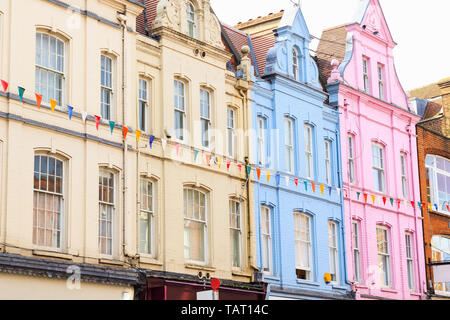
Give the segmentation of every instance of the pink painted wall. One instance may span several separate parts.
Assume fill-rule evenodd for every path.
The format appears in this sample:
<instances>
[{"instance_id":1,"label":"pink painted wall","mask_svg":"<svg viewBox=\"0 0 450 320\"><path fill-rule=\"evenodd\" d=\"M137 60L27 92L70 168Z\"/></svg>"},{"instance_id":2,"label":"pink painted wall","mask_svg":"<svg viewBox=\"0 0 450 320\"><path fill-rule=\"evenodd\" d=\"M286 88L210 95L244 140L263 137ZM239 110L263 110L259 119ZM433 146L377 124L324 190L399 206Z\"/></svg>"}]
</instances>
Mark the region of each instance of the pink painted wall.
<instances>
[{"instance_id":1,"label":"pink painted wall","mask_svg":"<svg viewBox=\"0 0 450 320\"><path fill-rule=\"evenodd\" d=\"M377 0L365 1L366 7L360 21L347 26L347 31L353 35L353 50L350 62L341 64L340 71L346 65L343 74L344 83L339 86L338 99L341 110L341 129L342 153L345 202L348 275L350 282L354 279L352 232L352 219L360 222L360 243L362 279L357 286L357 298L364 299L369 296L396 299L425 299L426 284L421 213L417 206L420 199L416 147L415 125L420 118L408 110L407 97L396 75L392 50L395 46L380 7ZM378 262L376 225L388 226L390 235L390 250L391 284L390 288L381 288L378 272ZM374 141L385 146L385 170L386 190L385 194L375 191L372 169L372 153L371 146ZM413 247L415 287L413 291L409 291L406 258L405 232L412 233ZM355 137L355 158L356 180L352 186L349 181L348 166L348 149L347 136L351 132ZM403 200L400 153L406 153L408 188L408 199L405 205ZM364 92L363 65L363 56L369 58L369 73L371 89L370 95ZM378 99L378 63L384 66L384 80L385 96L384 101ZM371 195L376 195L376 201L373 206ZM391 206L390 197L395 199L394 206ZM367 205L364 199L364 193L368 194ZM357 201L357 192L361 192L361 198ZM402 199L399 210L397 199ZM387 198L386 206L383 202L383 196ZM416 205L412 207L410 201L414 201ZM378 35L374 35L373 31L378 31ZM361 27L367 25L366 31Z\"/></svg>"}]
</instances>

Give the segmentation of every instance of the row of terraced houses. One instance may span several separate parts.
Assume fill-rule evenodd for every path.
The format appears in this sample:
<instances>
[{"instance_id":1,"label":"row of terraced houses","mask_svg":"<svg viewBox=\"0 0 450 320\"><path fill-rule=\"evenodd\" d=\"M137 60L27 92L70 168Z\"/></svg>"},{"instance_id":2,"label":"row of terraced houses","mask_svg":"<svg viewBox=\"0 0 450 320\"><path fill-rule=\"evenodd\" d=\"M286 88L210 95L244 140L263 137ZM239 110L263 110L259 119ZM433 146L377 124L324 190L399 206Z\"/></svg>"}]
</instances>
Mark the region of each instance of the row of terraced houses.
<instances>
[{"instance_id":1,"label":"row of terraced houses","mask_svg":"<svg viewBox=\"0 0 450 320\"><path fill-rule=\"evenodd\" d=\"M218 19L208 0L6 0L0 2L0 218L0 299L93 299L196 300L210 290L213 277L221 281L218 297L222 300L359 299L425 300L450 298L450 131L450 79L406 93L397 77L393 53L396 45L378 0L361 0L353 20L322 32L317 50L312 50L307 21L298 6L231 26Z\"/></svg>"}]
</instances>

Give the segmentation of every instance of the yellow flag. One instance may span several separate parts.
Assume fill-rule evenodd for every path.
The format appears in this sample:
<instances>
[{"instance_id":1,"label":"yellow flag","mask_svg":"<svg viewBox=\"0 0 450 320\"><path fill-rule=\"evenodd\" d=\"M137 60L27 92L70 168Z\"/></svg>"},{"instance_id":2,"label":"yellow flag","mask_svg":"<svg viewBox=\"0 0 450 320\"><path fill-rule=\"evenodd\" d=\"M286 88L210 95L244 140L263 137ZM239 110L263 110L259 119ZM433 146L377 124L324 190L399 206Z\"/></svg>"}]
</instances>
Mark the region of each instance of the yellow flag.
<instances>
[{"instance_id":1,"label":"yellow flag","mask_svg":"<svg viewBox=\"0 0 450 320\"><path fill-rule=\"evenodd\" d=\"M323 196L324 192L324 185L321 184L320 187L321 193Z\"/></svg>"},{"instance_id":2,"label":"yellow flag","mask_svg":"<svg viewBox=\"0 0 450 320\"><path fill-rule=\"evenodd\" d=\"M142 132L138 130L136 132L136 137L138 145L139 143Z\"/></svg>"},{"instance_id":3,"label":"yellow flag","mask_svg":"<svg viewBox=\"0 0 450 320\"><path fill-rule=\"evenodd\" d=\"M372 197L373 203L374 204L375 204L376 196L374 195L370 196Z\"/></svg>"},{"instance_id":4,"label":"yellow flag","mask_svg":"<svg viewBox=\"0 0 450 320\"><path fill-rule=\"evenodd\" d=\"M218 162L219 170L221 167L222 160L221 157L218 157Z\"/></svg>"},{"instance_id":5,"label":"yellow flag","mask_svg":"<svg viewBox=\"0 0 450 320\"><path fill-rule=\"evenodd\" d=\"M429 203L428 202L429 210L432 211L432 205L433 204Z\"/></svg>"},{"instance_id":6,"label":"yellow flag","mask_svg":"<svg viewBox=\"0 0 450 320\"><path fill-rule=\"evenodd\" d=\"M52 99L50 99L51 106L52 112L55 112L55 108L57 104L57 101L56 101Z\"/></svg>"},{"instance_id":7,"label":"yellow flag","mask_svg":"<svg viewBox=\"0 0 450 320\"><path fill-rule=\"evenodd\" d=\"M270 180L271 172L269 171L266 172L267 176L267 181L269 184Z\"/></svg>"}]
</instances>

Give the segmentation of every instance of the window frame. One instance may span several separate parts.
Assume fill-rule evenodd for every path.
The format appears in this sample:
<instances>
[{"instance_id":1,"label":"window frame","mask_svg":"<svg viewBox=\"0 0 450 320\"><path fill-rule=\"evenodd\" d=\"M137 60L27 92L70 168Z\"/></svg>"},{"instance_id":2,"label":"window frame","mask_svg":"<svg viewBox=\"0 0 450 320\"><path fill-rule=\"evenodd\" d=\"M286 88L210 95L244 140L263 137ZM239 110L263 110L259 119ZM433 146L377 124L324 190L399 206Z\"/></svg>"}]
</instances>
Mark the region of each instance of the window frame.
<instances>
[{"instance_id":1,"label":"window frame","mask_svg":"<svg viewBox=\"0 0 450 320\"><path fill-rule=\"evenodd\" d=\"M414 253L413 234L410 232L405 232L405 253L407 269L408 283L409 290L412 292L415 290L415 281L414 260Z\"/></svg>"},{"instance_id":2,"label":"window frame","mask_svg":"<svg viewBox=\"0 0 450 320\"><path fill-rule=\"evenodd\" d=\"M441 200L440 196L443 192L439 192L438 174L444 177L446 181L450 178L450 173L445 170L438 168L437 163L439 158L446 162L450 162L450 159L440 156L430 154L426 156L425 163L425 167L428 173L427 180L427 192L429 192L429 202L438 205L438 212L446 215L450 215L450 212L446 210L445 204L450 204L450 197L447 199L443 199L442 206L441 205ZM430 161L432 161L433 165L429 164ZM446 182L446 189L448 187Z\"/></svg>"},{"instance_id":3,"label":"window frame","mask_svg":"<svg viewBox=\"0 0 450 320\"><path fill-rule=\"evenodd\" d=\"M296 253L295 254L296 268L296 276L297 280L310 282L314 282L314 275L313 240L313 218L309 214L299 211L294 211L294 233L295 251L297 251L297 246L300 242L306 245L308 257L307 258L309 266L303 266L297 265L297 258ZM298 226L297 223L296 217L298 217L300 223L302 223L302 218L306 218L308 225L304 228L305 232L308 231L308 239L305 240L300 238L297 238L297 234L302 232L301 228L302 226ZM298 277L298 271L304 271L306 279L302 279ZM298 231L297 227L301 227Z\"/></svg>"},{"instance_id":4,"label":"window frame","mask_svg":"<svg viewBox=\"0 0 450 320\"><path fill-rule=\"evenodd\" d=\"M268 206L263 205L262 204L260 208L261 212L261 235L262 265L262 269L264 274L271 275L273 274L273 236L272 231L273 227L272 222L272 208ZM268 233L264 233L263 226L263 219L267 221ZM267 254L267 268L265 268L265 258L264 260L265 251ZM265 247L265 238L267 238L267 243L268 247L267 251ZM267 213L267 218L265 217L265 213Z\"/></svg>"},{"instance_id":5,"label":"window frame","mask_svg":"<svg viewBox=\"0 0 450 320\"><path fill-rule=\"evenodd\" d=\"M236 125L237 117L236 118L237 111L233 108L228 106L227 111L227 150L228 156L235 160L236 156ZM230 112L231 114L231 119L230 116ZM231 139L231 144L230 142Z\"/></svg>"},{"instance_id":6,"label":"window frame","mask_svg":"<svg viewBox=\"0 0 450 320\"><path fill-rule=\"evenodd\" d=\"M407 159L407 157L406 153L402 152L400 154L400 167L402 187L402 193L404 200L408 200L409 198L408 178Z\"/></svg>"},{"instance_id":7,"label":"window frame","mask_svg":"<svg viewBox=\"0 0 450 320\"><path fill-rule=\"evenodd\" d=\"M286 167L286 172L291 173L289 174L294 174L296 169L295 166L295 128L294 126L295 124L293 119L289 117L285 117L284 120L285 133L284 140L285 147Z\"/></svg>"},{"instance_id":8,"label":"window frame","mask_svg":"<svg viewBox=\"0 0 450 320\"><path fill-rule=\"evenodd\" d=\"M386 156L385 158L386 153L385 146L381 144L376 142L372 142L372 171L373 177L374 189L378 192L385 194L387 193L386 168ZM375 182L375 170L377 173L377 178L380 179L379 173L380 174L381 172L382 176L382 186L381 190L376 188L377 184ZM375 163L374 164L375 158L379 159L381 164L381 167L377 167ZM377 148L377 151L381 151L381 155L379 156L375 156L374 153L374 148ZM379 180L378 183L380 182Z\"/></svg>"},{"instance_id":9,"label":"window frame","mask_svg":"<svg viewBox=\"0 0 450 320\"><path fill-rule=\"evenodd\" d=\"M330 274L332 275L332 279L331 283L338 284L340 280L339 273L340 272L339 263L340 259L339 258L339 240L338 225L339 224L334 221L330 220L328 222L328 241L330 269ZM335 268L335 273L332 272L332 259L333 257ZM330 225L334 231L334 235L330 235ZM331 239L333 242L333 244L330 244ZM331 238L330 240L331 236L335 236L332 239ZM335 278L334 280L333 278L333 274Z\"/></svg>"},{"instance_id":10,"label":"window frame","mask_svg":"<svg viewBox=\"0 0 450 320\"><path fill-rule=\"evenodd\" d=\"M111 180L113 185L112 188L112 192L109 196L113 197L112 202L108 202L103 199L99 191L98 199L99 209L98 224L99 222L98 237L98 248L100 257L112 258L115 253L115 242L116 240L115 233L117 221L117 174L113 171L104 168L100 168L99 173L99 180L101 177L103 183L105 178ZM102 238L104 238L111 241L111 253L104 253L101 248L101 244ZM111 224L110 230L111 236L109 239L107 235L108 231L107 227L105 227L106 232L106 236L102 236L101 231L101 224L102 220L106 222ZM102 207L111 208L111 218L109 223L108 218L102 219ZM104 187L111 189L108 180L108 185L101 184L99 183L99 188Z\"/></svg>"},{"instance_id":11,"label":"window frame","mask_svg":"<svg viewBox=\"0 0 450 320\"><path fill-rule=\"evenodd\" d=\"M114 113L114 102L115 96L114 83L115 79L114 75L115 71L115 58L105 53L101 53L100 60L101 60L100 65L101 76L100 83L100 114L104 120L115 120ZM111 86L109 87L103 83L103 77L104 79L109 72L110 74L110 82ZM106 70L107 69L103 70L103 61L109 61L111 66L110 71ZM109 95L109 106L103 99L103 93L105 92ZM108 114L104 114L104 107L106 111L109 107ZM102 75L105 73L105 76Z\"/></svg>"},{"instance_id":12,"label":"window frame","mask_svg":"<svg viewBox=\"0 0 450 320\"><path fill-rule=\"evenodd\" d=\"M294 80L299 81L299 57L297 48L295 46L293 47L292 48L292 58L293 56L292 64L292 68L294 79Z\"/></svg>"},{"instance_id":13,"label":"window frame","mask_svg":"<svg viewBox=\"0 0 450 320\"><path fill-rule=\"evenodd\" d=\"M257 118L258 123L257 134L258 159L258 164L262 167L266 167L267 163L267 138L266 134L267 128L267 120L265 117L259 116Z\"/></svg>"},{"instance_id":14,"label":"window frame","mask_svg":"<svg viewBox=\"0 0 450 320\"><path fill-rule=\"evenodd\" d=\"M364 92L367 94L371 94L370 81L370 59L364 56L363 56L362 60L363 80L363 84Z\"/></svg>"},{"instance_id":15,"label":"window frame","mask_svg":"<svg viewBox=\"0 0 450 320\"><path fill-rule=\"evenodd\" d=\"M174 103L174 117L175 115L174 128L175 140L183 142L187 139L186 135L187 125L187 99L186 94L187 92L186 88L187 84L183 81L179 79L174 79L174 101L179 101L176 103ZM181 123L181 128L177 128L177 115L180 116ZM183 95L180 95L179 88L176 87L179 85L181 85ZM179 104L181 100L184 108L180 110Z\"/></svg>"},{"instance_id":16,"label":"window frame","mask_svg":"<svg viewBox=\"0 0 450 320\"><path fill-rule=\"evenodd\" d=\"M385 93L384 74L384 66L380 64L378 64L377 67L377 73L379 97L380 100L385 100Z\"/></svg>"},{"instance_id":17,"label":"window frame","mask_svg":"<svg viewBox=\"0 0 450 320\"><path fill-rule=\"evenodd\" d=\"M140 131L144 132L150 132L150 101L149 97L150 89L150 83L147 79L143 77L139 77L138 86L138 126ZM145 83L145 91L143 91L141 85L143 83ZM145 92L145 97L141 97L141 93ZM142 117L142 111L144 111L144 117Z\"/></svg>"},{"instance_id":18,"label":"window frame","mask_svg":"<svg viewBox=\"0 0 450 320\"><path fill-rule=\"evenodd\" d=\"M186 22L187 24L187 35L193 38L197 38L197 19L196 8L194 4L190 1L187 3L186 14L187 18ZM191 31L191 24L192 26L192 34Z\"/></svg>"},{"instance_id":19,"label":"window frame","mask_svg":"<svg viewBox=\"0 0 450 320\"><path fill-rule=\"evenodd\" d=\"M212 93L208 90L204 88L200 88L200 115L201 137L201 144L203 148L210 149L211 147L211 138L212 116ZM207 102L208 113L207 117L204 113L205 102ZM207 124L207 130L208 131L204 132L205 128L204 125ZM207 97L207 101L204 100L204 95L208 96ZM207 136L205 141L205 135Z\"/></svg>"},{"instance_id":20,"label":"window frame","mask_svg":"<svg viewBox=\"0 0 450 320\"><path fill-rule=\"evenodd\" d=\"M333 184L333 177L332 172L333 174L332 161L332 157L333 153L332 148L332 141L327 139L324 140L325 148L325 160L325 166L326 182L328 186L332 186Z\"/></svg>"},{"instance_id":21,"label":"window frame","mask_svg":"<svg viewBox=\"0 0 450 320\"><path fill-rule=\"evenodd\" d=\"M348 172L349 180L350 184L354 185L356 182L356 167L355 146L355 135L349 133L348 135L347 133L348 153Z\"/></svg>"},{"instance_id":22,"label":"window frame","mask_svg":"<svg viewBox=\"0 0 450 320\"><path fill-rule=\"evenodd\" d=\"M380 284L382 288L392 288L392 268L391 263L392 265L391 258L391 240L390 229L386 227L378 224L376 228L377 232L377 250L378 264L380 268L380 258L385 257L387 261L385 266L384 261L382 265L386 267L386 271L381 271L380 269ZM385 247L387 252L380 252L379 249L380 243L379 245L378 232L380 229L384 233L386 237L384 241L386 243ZM387 280L388 284L385 283L386 278L382 275L387 273ZM381 281L382 276L384 281Z\"/></svg>"},{"instance_id":23,"label":"window frame","mask_svg":"<svg viewBox=\"0 0 450 320\"><path fill-rule=\"evenodd\" d=\"M155 182L151 179L143 177L140 177L139 185L140 189L140 194L139 217L139 254L148 256L152 258L156 258L156 244L155 246L156 238L156 230L155 225L156 219L155 196L156 198L155 189ZM146 220L148 229L147 237L148 237L146 245L148 248L147 252L143 251L141 246L142 242L141 235L141 224L143 220ZM148 210L148 208L143 208L143 196L151 197L151 210ZM149 191L148 186L151 185L151 194L147 194L143 195L142 188L142 183L145 183L147 188L147 192ZM143 215L147 215L147 218L143 218Z\"/></svg>"},{"instance_id":24,"label":"window frame","mask_svg":"<svg viewBox=\"0 0 450 320\"><path fill-rule=\"evenodd\" d=\"M230 227L230 231L232 246L231 248L232 266L233 269L241 269L243 261L242 256L243 258L243 245L242 228L243 230L242 203L235 199L230 199L229 201ZM239 246L238 251L238 265L235 265L235 260L234 251L235 253L233 233L235 230L238 234L238 242ZM233 217L235 216L238 226L233 225ZM236 208L236 203L238 205Z\"/></svg>"},{"instance_id":25,"label":"window frame","mask_svg":"<svg viewBox=\"0 0 450 320\"><path fill-rule=\"evenodd\" d=\"M305 123L304 128L304 141L305 155L306 173L306 177L309 179L315 180L315 170L314 147L314 130L313 126L307 123ZM311 148L308 148L308 144L309 146Z\"/></svg>"},{"instance_id":26,"label":"window frame","mask_svg":"<svg viewBox=\"0 0 450 320\"><path fill-rule=\"evenodd\" d=\"M353 246L352 244L353 249L352 256L353 254L354 279L355 283L360 283L362 282L362 278L361 257L361 249L360 251L361 244L360 231L361 229L360 222L356 220L352 220L352 238Z\"/></svg>"}]
</instances>

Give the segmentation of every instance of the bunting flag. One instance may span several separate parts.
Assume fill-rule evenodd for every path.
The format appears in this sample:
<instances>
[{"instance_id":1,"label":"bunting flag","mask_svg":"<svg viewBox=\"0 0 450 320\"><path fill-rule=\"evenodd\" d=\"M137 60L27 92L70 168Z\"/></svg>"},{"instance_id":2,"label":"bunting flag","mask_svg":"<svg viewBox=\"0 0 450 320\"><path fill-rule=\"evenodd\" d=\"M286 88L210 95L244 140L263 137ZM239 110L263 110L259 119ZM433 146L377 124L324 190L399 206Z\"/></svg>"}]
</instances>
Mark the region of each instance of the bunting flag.
<instances>
[{"instance_id":1,"label":"bunting flag","mask_svg":"<svg viewBox=\"0 0 450 320\"><path fill-rule=\"evenodd\" d=\"M252 168L250 167L252 166L247 165L246 167L248 176L250 176Z\"/></svg>"},{"instance_id":2,"label":"bunting flag","mask_svg":"<svg viewBox=\"0 0 450 320\"><path fill-rule=\"evenodd\" d=\"M259 168L257 168L256 171L258 180L260 180L261 173L261 169Z\"/></svg>"},{"instance_id":3,"label":"bunting flag","mask_svg":"<svg viewBox=\"0 0 450 320\"><path fill-rule=\"evenodd\" d=\"M307 181L304 181L305 189L306 192L308 190L307 185Z\"/></svg>"},{"instance_id":4,"label":"bunting flag","mask_svg":"<svg viewBox=\"0 0 450 320\"><path fill-rule=\"evenodd\" d=\"M239 172L241 172L242 166L243 165L239 164L238 165Z\"/></svg>"},{"instance_id":5,"label":"bunting flag","mask_svg":"<svg viewBox=\"0 0 450 320\"><path fill-rule=\"evenodd\" d=\"M368 194L364 194L365 203L367 203L368 198Z\"/></svg>"},{"instance_id":6,"label":"bunting flag","mask_svg":"<svg viewBox=\"0 0 450 320\"><path fill-rule=\"evenodd\" d=\"M415 207L415 203L416 202L412 201L410 202L412 207L414 208Z\"/></svg>"},{"instance_id":7,"label":"bunting flag","mask_svg":"<svg viewBox=\"0 0 450 320\"><path fill-rule=\"evenodd\" d=\"M295 177L294 182L296 186L297 188L298 186L298 181L299 181L297 177L296 179Z\"/></svg>"},{"instance_id":8,"label":"bunting flag","mask_svg":"<svg viewBox=\"0 0 450 320\"><path fill-rule=\"evenodd\" d=\"M227 162L227 170L229 171L231 163L231 162L229 159Z\"/></svg>"},{"instance_id":9,"label":"bunting flag","mask_svg":"<svg viewBox=\"0 0 450 320\"><path fill-rule=\"evenodd\" d=\"M136 131L136 137L137 143L139 146L140 139L142 132L139 130Z\"/></svg>"},{"instance_id":10,"label":"bunting flag","mask_svg":"<svg viewBox=\"0 0 450 320\"><path fill-rule=\"evenodd\" d=\"M332 187L327 188L329 189L329 195L331 198L332 191Z\"/></svg>"},{"instance_id":11,"label":"bunting flag","mask_svg":"<svg viewBox=\"0 0 450 320\"><path fill-rule=\"evenodd\" d=\"M56 100L50 99L51 109L53 113L55 112L55 108L58 102Z\"/></svg>"},{"instance_id":12,"label":"bunting flag","mask_svg":"<svg viewBox=\"0 0 450 320\"><path fill-rule=\"evenodd\" d=\"M449 211L450 213L450 206L448 204L446 205L447 211Z\"/></svg>"},{"instance_id":13,"label":"bunting flag","mask_svg":"<svg viewBox=\"0 0 450 320\"><path fill-rule=\"evenodd\" d=\"M206 158L206 162L209 167L210 165L210 156L211 158L210 154L206 154L205 156Z\"/></svg>"},{"instance_id":14,"label":"bunting flag","mask_svg":"<svg viewBox=\"0 0 450 320\"><path fill-rule=\"evenodd\" d=\"M38 108L39 109L40 109L42 101L42 95L36 93L35 95L36 97L36 104Z\"/></svg>"},{"instance_id":15,"label":"bunting flag","mask_svg":"<svg viewBox=\"0 0 450 320\"><path fill-rule=\"evenodd\" d=\"M323 196L324 192L324 185L322 184L320 184L321 195Z\"/></svg>"},{"instance_id":16,"label":"bunting flag","mask_svg":"<svg viewBox=\"0 0 450 320\"><path fill-rule=\"evenodd\" d=\"M19 98L21 102L23 102L23 98L25 90L25 88L19 87L18 86Z\"/></svg>"},{"instance_id":17,"label":"bunting flag","mask_svg":"<svg viewBox=\"0 0 450 320\"><path fill-rule=\"evenodd\" d=\"M267 177L267 181L269 184L270 180L271 172L269 171L266 172Z\"/></svg>"},{"instance_id":18,"label":"bunting flag","mask_svg":"<svg viewBox=\"0 0 450 320\"><path fill-rule=\"evenodd\" d=\"M3 80L1 80L2 86L5 93L7 93L8 86L9 86L8 82L7 82Z\"/></svg>"},{"instance_id":19,"label":"bunting flag","mask_svg":"<svg viewBox=\"0 0 450 320\"><path fill-rule=\"evenodd\" d=\"M362 192L357 192L357 197L358 201L359 201L361 193Z\"/></svg>"},{"instance_id":20,"label":"bunting flag","mask_svg":"<svg viewBox=\"0 0 450 320\"><path fill-rule=\"evenodd\" d=\"M162 145L163 151L165 151L167 144L167 140L165 139L161 139L161 143Z\"/></svg>"},{"instance_id":21,"label":"bunting flag","mask_svg":"<svg viewBox=\"0 0 450 320\"><path fill-rule=\"evenodd\" d=\"M101 117L96 115L95 114L96 126L97 132L99 129L99 125Z\"/></svg>"},{"instance_id":22,"label":"bunting flag","mask_svg":"<svg viewBox=\"0 0 450 320\"><path fill-rule=\"evenodd\" d=\"M337 191L339 198L341 195L341 189L340 188L336 188L336 192Z\"/></svg>"},{"instance_id":23,"label":"bunting flag","mask_svg":"<svg viewBox=\"0 0 450 320\"><path fill-rule=\"evenodd\" d=\"M86 111L82 111L81 113L83 122L85 122L87 118L88 113Z\"/></svg>"},{"instance_id":24,"label":"bunting flag","mask_svg":"<svg viewBox=\"0 0 450 320\"><path fill-rule=\"evenodd\" d=\"M400 199L398 199L397 203L398 201L398 209L400 209L402 200Z\"/></svg>"},{"instance_id":25,"label":"bunting flag","mask_svg":"<svg viewBox=\"0 0 450 320\"><path fill-rule=\"evenodd\" d=\"M317 192L315 190L315 188L316 186L314 182L311 182L313 193Z\"/></svg>"},{"instance_id":26,"label":"bunting flag","mask_svg":"<svg viewBox=\"0 0 450 320\"><path fill-rule=\"evenodd\" d=\"M438 210L438 206L439 205L435 204L434 205L436 209L437 212Z\"/></svg>"},{"instance_id":27,"label":"bunting flag","mask_svg":"<svg viewBox=\"0 0 450 320\"><path fill-rule=\"evenodd\" d=\"M177 157L179 154L179 146L180 146L177 142L175 145L176 153Z\"/></svg>"},{"instance_id":28,"label":"bunting flag","mask_svg":"<svg viewBox=\"0 0 450 320\"><path fill-rule=\"evenodd\" d=\"M386 207L387 198L385 197L383 197L383 202Z\"/></svg>"},{"instance_id":29,"label":"bunting flag","mask_svg":"<svg viewBox=\"0 0 450 320\"><path fill-rule=\"evenodd\" d=\"M219 170L221 168L222 158L220 157L218 157L218 164Z\"/></svg>"},{"instance_id":30,"label":"bunting flag","mask_svg":"<svg viewBox=\"0 0 450 320\"><path fill-rule=\"evenodd\" d=\"M123 137L125 141L127 137L127 135L129 130L128 127L124 126L122 127L123 133Z\"/></svg>"},{"instance_id":31,"label":"bunting flag","mask_svg":"<svg viewBox=\"0 0 450 320\"><path fill-rule=\"evenodd\" d=\"M370 196L372 197L373 205L375 205L376 197L375 195Z\"/></svg>"},{"instance_id":32,"label":"bunting flag","mask_svg":"<svg viewBox=\"0 0 450 320\"><path fill-rule=\"evenodd\" d=\"M281 178L280 174L276 174L276 184L279 185L280 185L280 178Z\"/></svg>"},{"instance_id":33,"label":"bunting flag","mask_svg":"<svg viewBox=\"0 0 450 320\"><path fill-rule=\"evenodd\" d=\"M392 208L394 204L394 199L392 198L390 198L390 201Z\"/></svg>"},{"instance_id":34,"label":"bunting flag","mask_svg":"<svg viewBox=\"0 0 450 320\"><path fill-rule=\"evenodd\" d=\"M70 121L72 119L73 111L74 108L72 106L68 105L67 105L69 116Z\"/></svg>"},{"instance_id":35,"label":"bunting flag","mask_svg":"<svg viewBox=\"0 0 450 320\"><path fill-rule=\"evenodd\" d=\"M287 176L285 176L285 182L287 187L289 187L290 182L290 178Z\"/></svg>"},{"instance_id":36,"label":"bunting flag","mask_svg":"<svg viewBox=\"0 0 450 320\"><path fill-rule=\"evenodd\" d=\"M429 211L432 211L432 204L430 203L428 203Z\"/></svg>"},{"instance_id":37,"label":"bunting flag","mask_svg":"<svg viewBox=\"0 0 450 320\"><path fill-rule=\"evenodd\" d=\"M420 202L418 202L419 207L422 211L422 203Z\"/></svg>"},{"instance_id":38,"label":"bunting flag","mask_svg":"<svg viewBox=\"0 0 450 320\"><path fill-rule=\"evenodd\" d=\"M197 159L199 151L194 149L194 163L198 162L197 161Z\"/></svg>"},{"instance_id":39,"label":"bunting flag","mask_svg":"<svg viewBox=\"0 0 450 320\"><path fill-rule=\"evenodd\" d=\"M151 135L149 139L149 144L151 150L153 145L153 144L155 137L156 136ZM194 151L195 153L195 150ZM198 151L197 152L198 154Z\"/></svg>"},{"instance_id":40,"label":"bunting flag","mask_svg":"<svg viewBox=\"0 0 450 320\"><path fill-rule=\"evenodd\" d=\"M348 194L348 190L346 189L344 189L344 196L345 198L349 198Z\"/></svg>"},{"instance_id":41,"label":"bunting flag","mask_svg":"<svg viewBox=\"0 0 450 320\"><path fill-rule=\"evenodd\" d=\"M111 134L113 134L113 131L115 127L115 122L113 121L109 121L109 123Z\"/></svg>"}]
</instances>

